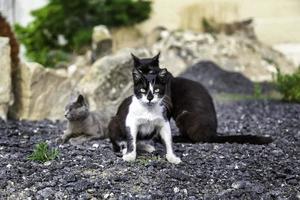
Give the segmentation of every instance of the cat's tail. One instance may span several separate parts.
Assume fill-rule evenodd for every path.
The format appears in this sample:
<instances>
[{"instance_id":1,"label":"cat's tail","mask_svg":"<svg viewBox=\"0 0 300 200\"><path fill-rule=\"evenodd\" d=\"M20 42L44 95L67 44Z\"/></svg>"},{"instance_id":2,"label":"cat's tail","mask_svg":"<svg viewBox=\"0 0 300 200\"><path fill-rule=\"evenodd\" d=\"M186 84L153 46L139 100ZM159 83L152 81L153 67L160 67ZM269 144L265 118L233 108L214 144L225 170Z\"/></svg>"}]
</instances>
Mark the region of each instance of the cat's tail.
<instances>
[{"instance_id":1,"label":"cat's tail","mask_svg":"<svg viewBox=\"0 0 300 200\"><path fill-rule=\"evenodd\" d=\"M227 136L215 135L204 141L193 141L188 138L180 136L173 136L173 142L176 143L195 143L200 142L205 143L203 142L210 143L230 143L247 144L251 144L262 145L271 143L273 140L271 137L267 136L246 135L233 135Z\"/></svg>"},{"instance_id":2,"label":"cat's tail","mask_svg":"<svg viewBox=\"0 0 300 200\"><path fill-rule=\"evenodd\" d=\"M230 143L247 144L251 144L262 145L271 143L273 140L271 137L267 136L246 135L239 135L223 136L217 135L210 138L211 139L207 142L214 143L226 143L226 142Z\"/></svg>"}]
</instances>

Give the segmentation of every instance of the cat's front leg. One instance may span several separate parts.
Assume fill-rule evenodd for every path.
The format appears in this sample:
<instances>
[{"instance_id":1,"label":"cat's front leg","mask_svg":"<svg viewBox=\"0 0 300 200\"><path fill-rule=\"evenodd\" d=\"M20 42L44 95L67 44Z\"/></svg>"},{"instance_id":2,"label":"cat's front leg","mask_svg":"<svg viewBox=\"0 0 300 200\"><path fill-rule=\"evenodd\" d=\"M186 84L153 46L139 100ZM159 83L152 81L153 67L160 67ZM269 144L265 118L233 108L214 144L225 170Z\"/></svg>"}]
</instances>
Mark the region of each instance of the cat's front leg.
<instances>
[{"instance_id":1,"label":"cat's front leg","mask_svg":"<svg viewBox=\"0 0 300 200\"><path fill-rule=\"evenodd\" d=\"M165 122L161 128L160 133L161 138L165 145L166 149L166 159L170 162L175 164L179 164L181 161L181 159L174 154L172 144L172 139L170 126L169 122Z\"/></svg>"},{"instance_id":2,"label":"cat's front leg","mask_svg":"<svg viewBox=\"0 0 300 200\"><path fill-rule=\"evenodd\" d=\"M66 143L73 135L73 133L68 129L66 130L65 130L63 135L61 136L60 141L62 143Z\"/></svg>"},{"instance_id":3,"label":"cat's front leg","mask_svg":"<svg viewBox=\"0 0 300 200\"><path fill-rule=\"evenodd\" d=\"M127 148L126 153L122 156L123 160L128 161L134 161L136 158L136 146L137 130L136 126L132 125L127 127L126 128Z\"/></svg>"}]
</instances>

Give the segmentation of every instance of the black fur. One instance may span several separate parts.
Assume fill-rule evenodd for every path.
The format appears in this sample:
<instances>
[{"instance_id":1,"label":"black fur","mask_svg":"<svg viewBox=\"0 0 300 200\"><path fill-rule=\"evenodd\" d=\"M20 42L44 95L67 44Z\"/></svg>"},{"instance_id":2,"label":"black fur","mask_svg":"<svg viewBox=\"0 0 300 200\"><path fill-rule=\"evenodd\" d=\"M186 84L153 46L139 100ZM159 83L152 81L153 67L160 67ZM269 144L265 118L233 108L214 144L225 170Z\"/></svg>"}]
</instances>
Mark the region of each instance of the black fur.
<instances>
[{"instance_id":1,"label":"black fur","mask_svg":"<svg viewBox=\"0 0 300 200\"><path fill-rule=\"evenodd\" d=\"M152 74L157 74L159 71L159 59L160 53L157 54L157 55L152 58L150 58L140 59L133 54L131 54L134 62L134 67L139 69L144 72L145 75Z\"/></svg>"},{"instance_id":2,"label":"black fur","mask_svg":"<svg viewBox=\"0 0 300 200\"><path fill-rule=\"evenodd\" d=\"M110 122L109 121L108 129L110 141L112 142L114 152L118 152L121 150L118 144L118 142L120 142L126 140L127 131L126 129L125 122L127 114L129 109L129 105L131 104L132 100L132 95L124 100L123 101L120 105L117 111L117 114L113 117L112 118Z\"/></svg>"},{"instance_id":3,"label":"black fur","mask_svg":"<svg viewBox=\"0 0 300 200\"><path fill-rule=\"evenodd\" d=\"M126 132L127 146L127 153L129 153L133 151L133 147L134 143L133 145L133 139L131 134L130 133L130 128L128 127L126 127Z\"/></svg>"}]
</instances>

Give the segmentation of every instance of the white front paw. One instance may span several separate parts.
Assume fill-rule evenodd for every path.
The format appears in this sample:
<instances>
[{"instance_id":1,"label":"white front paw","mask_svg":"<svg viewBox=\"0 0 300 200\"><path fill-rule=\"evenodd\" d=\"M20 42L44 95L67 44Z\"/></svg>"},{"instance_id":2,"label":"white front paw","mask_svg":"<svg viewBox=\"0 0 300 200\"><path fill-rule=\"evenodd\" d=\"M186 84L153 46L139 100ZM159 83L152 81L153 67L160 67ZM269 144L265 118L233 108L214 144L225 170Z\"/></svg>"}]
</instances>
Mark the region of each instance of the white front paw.
<instances>
[{"instance_id":1,"label":"white front paw","mask_svg":"<svg viewBox=\"0 0 300 200\"><path fill-rule=\"evenodd\" d=\"M124 157L122 157L124 161L130 162L135 160L136 158L136 152L131 152L129 153L128 153L124 155L122 156Z\"/></svg>"},{"instance_id":2,"label":"white front paw","mask_svg":"<svg viewBox=\"0 0 300 200\"><path fill-rule=\"evenodd\" d=\"M173 154L168 154L167 153L166 158L170 163L177 164L179 164L181 161L181 159L175 155Z\"/></svg>"}]
</instances>

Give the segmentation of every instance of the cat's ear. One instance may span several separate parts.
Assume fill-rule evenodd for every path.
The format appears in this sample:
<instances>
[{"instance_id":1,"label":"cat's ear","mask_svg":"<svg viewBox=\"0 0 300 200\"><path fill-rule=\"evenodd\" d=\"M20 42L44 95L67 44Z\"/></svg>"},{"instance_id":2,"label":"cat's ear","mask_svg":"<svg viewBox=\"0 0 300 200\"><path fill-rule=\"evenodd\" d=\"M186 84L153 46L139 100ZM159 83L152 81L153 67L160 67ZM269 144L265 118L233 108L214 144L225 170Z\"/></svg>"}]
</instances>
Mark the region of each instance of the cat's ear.
<instances>
[{"instance_id":1,"label":"cat's ear","mask_svg":"<svg viewBox=\"0 0 300 200\"><path fill-rule=\"evenodd\" d=\"M151 64L153 65L151 66L159 67L159 63L160 51L158 54L154 56L151 60L152 60Z\"/></svg>"},{"instance_id":2,"label":"cat's ear","mask_svg":"<svg viewBox=\"0 0 300 200\"><path fill-rule=\"evenodd\" d=\"M134 62L134 67L138 67L140 64L140 59L137 57L132 53L131 54L132 58Z\"/></svg>"},{"instance_id":3,"label":"cat's ear","mask_svg":"<svg viewBox=\"0 0 300 200\"><path fill-rule=\"evenodd\" d=\"M166 68L164 68L160 70L158 76L161 78L163 78L167 77L168 72Z\"/></svg>"},{"instance_id":4,"label":"cat's ear","mask_svg":"<svg viewBox=\"0 0 300 200\"><path fill-rule=\"evenodd\" d=\"M169 78L167 69L165 68L164 68L160 70L158 74L159 80L163 82L161 83L166 83L167 82Z\"/></svg>"},{"instance_id":5,"label":"cat's ear","mask_svg":"<svg viewBox=\"0 0 300 200\"><path fill-rule=\"evenodd\" d=\"M134 83L135 83L139 82L142 78L142 74L141 73L138 69L134 68L132 72L133 78Z\"/></svg>"},{"instance_id":6,"label":"cat's ear","mask_svg":"<svg viewBox=\"0 0 300 200\"><path fill-rule=\"evenodd\" d=\"M85 104L85 100L83 96L84 95L79 94L77 98L76 102L82 105Z\"/></svg>"}]
</instances>

